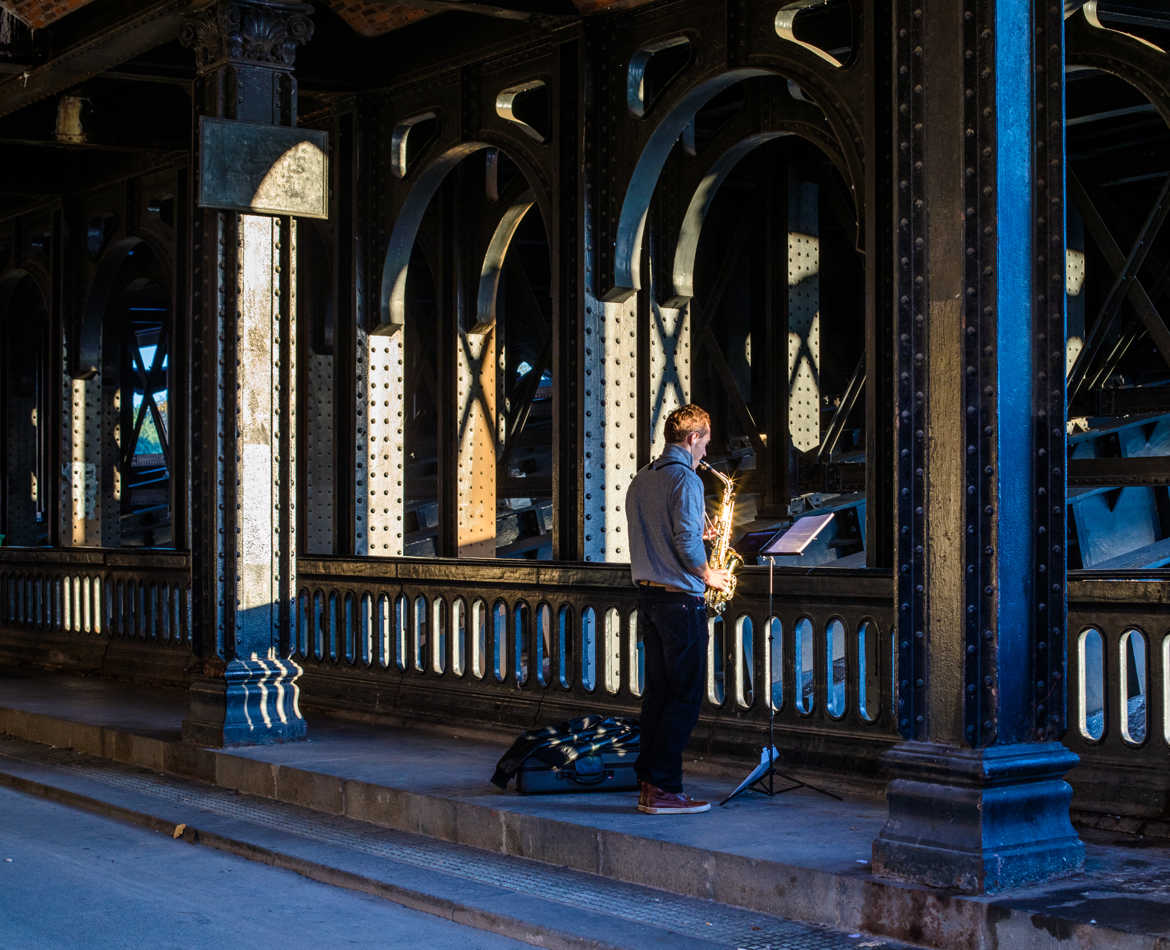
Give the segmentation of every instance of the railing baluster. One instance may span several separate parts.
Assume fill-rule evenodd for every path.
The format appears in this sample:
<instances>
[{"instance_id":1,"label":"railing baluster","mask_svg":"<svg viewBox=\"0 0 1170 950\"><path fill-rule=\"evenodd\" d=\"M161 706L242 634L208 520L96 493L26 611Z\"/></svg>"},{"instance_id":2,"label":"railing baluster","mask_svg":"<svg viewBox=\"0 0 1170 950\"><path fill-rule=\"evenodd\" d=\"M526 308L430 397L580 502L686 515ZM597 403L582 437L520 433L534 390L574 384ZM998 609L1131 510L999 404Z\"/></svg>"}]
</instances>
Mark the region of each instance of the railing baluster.
<instances>
[{"instance_id":1,"label":"railing baluster","mask_svg":"<svg viewBox=\"0 0 1170 950\"><path fill-rule=\"evenodd\" d=\"M156 590L158 613L158 636L160 641L168 643L171 641L171 614L170 603L171 589L168 584L156 585Z\"/></svg>"},{"instance_id":2,"label":"railing baluster","mask_svg":"<svg viewBox=\"0 0 1170 950\"><path fill-rule=\"evenodd\" d=\"M707 668L707 680L706 701L709 705L719 707L723 700L722 675L722 666L724 654L721 634L723 626L722 617L708 617Z\"/></svg>"},{"instance_id":3,"label":"railing baluster","mask_svg":"<svg viewBox=\"0 0 1170 950\"><path fill-rule=\"evenodd\" d=\"M644 666L643 645L637 619L637 610L627 610L625 624L627 647L624 682L626 695L634 699L638 699L642 696Z\"/></svg>"},{"instance_id":4,"label":"railing baluster","mask_svg":"<svg viewBox=\"0 0 1170 950\"><path fill-rule=\"evenodd\" d=\"M466 601L461 597L457 597L452 604L452 617L451 621L452 639L451 669L454 675L461 678L465 676L467 667L468 647L468 619Z\"/></svg>"},{"instance_id":5,"label":"railing baluster","mask_svg":"<svg viewBox=\"0 0 1170 950\"><path fill-rule=\"evenodd\" d=\"M378 649L379 665L384 669L390 668L393 664L393 608L391 598L386 594L381 594L378 599Z\"/></svg>"},{"instance_id":6,"label":"railing baluster","mask_svg":"<svg viewBox=\"0 0 1170 950\"><path fill-rule=\"evenodd\" d=\"M475 679L480 681L484 678L487 668L488 640L487 634L488 614L486 602L482 598L478 598L473 602L472 611L472 672Z\"/></svg>"},{"instance_id":7,"label":"railing baluster","mask_svg":"<svg viewBox=\"0 0 1170 950\"><path fill-rule=\"evenodd\" d=\"M446 598L437 595L432 601L431 608L431 631L432 637L431 660L432 672L439 675L445 674L448 667L449 636L447 622L448 608Z\"/></svg>"},{"instance_id":8,"label":"railing baluster","mask_svg":"<svg viewBox=\"0 0 1170 950\"><path fill-rule=\"evenodd\" d=\"M581 684L586 691L592 693L597 683L597 659L596 610L590 605L581 612L580 632L581 642L579 652L581 659Z\"/></svg>"},{"instance_id":9,"label":"railing baluster","mask_svg":"<svg viewBox=\"0 0 1170 950\"><path fill-rule=\"evenodd\" d=\"M409 630L408 601L404 592L400 592L396 597L394 603L394 655L396 668L400 670L406 670L408 666L408 644Z\"/></svg>"},{"instance_id":10,"label":"railing baluster","mask_svg":"<svg viewBox=\"0 0 1170 950\"><path fill-rule=\"evenodd\" d=\"M825 694L825 708L828 715L834 719L841 719L847 711L846 694L846 685L847 673L844 622L838 617L833 617L826 626L824 634L824 653L823 658L826 670Z\"/></svg>"},{"instance_id":11,"label":"railing baluster","mask_svg":"<svg viewBox=\"0 0 1170 950\"><path fill-rule=\"evenodd\" d=\"M358 632L356 620L354 598L352 591L346 591L342 608L344 629L344 645L346 661L350 664L354 664L358 656L357 641Z\"/></svg>"},{"instance_id":12,"label":"railing baluster","mask_svg":"<svg viewBox=\"0 0 1170 950\"><path fill-rule=\"evenodd\" d=\"M1119 669L1118 686L1119 722L1124 742L1136 745L1144 743L1147 737L1148 696L1147 679L1149 664L1147 658L1148 641L1144 633L1135 627L1124 632L1118 642L1118 654L1117 661Z\"/></svg>"},{"instance_id":13,"label":"railing baluster","mask_svg":"<svg viewBox=\"0 0 1170 950\"><path fill-rule=\"evenodd\" d=\"M733 646L732 655L735 674L734 681L734 695L735 705L740 709L750 708L752 697L752 658L754 633L751 616L741 613L735 618L732 640Z\"/></svg>"},{"instance_id":14,"label":"railing baluster","mask_svg":"<svg viewBox=\"0 0 1170 950\"><path fill-rule=\"evenodd\" d=\"M104 634L105 630L102 613L103 607L103 586L102 579L100 575L92 578L90 591L92 606L91 606L93 621L93 632L100 636Z\"/></svg>"},{"instance_id":15,"label":"railing baluster","mask_svg":"<svg viewBox=\"0 0 1170 950\"><path fill-rule=\"evenodd\" d=\"M781 620L773 614L768 617L768 631L764 638L763 649L764 662L760 666L762 681L768 684L767 701L777 713L783 708L785 675L784 668L784 629ZM768 715L766 705L764 715Z\"/></svg>"},{"instance_id":16,"label":"railing baluster","mask_svg":"<svg viewBox=\"0 0 1170 950\"><path fill-rule=\"evenodd\" d=\"M372 664L373 650L373 632L374 628L373 615L373 598L368 592L360 596L359 611L360 622L359 626L360 648L360 661L363 666L368 667Z\"/></svg>"}]
</instances>

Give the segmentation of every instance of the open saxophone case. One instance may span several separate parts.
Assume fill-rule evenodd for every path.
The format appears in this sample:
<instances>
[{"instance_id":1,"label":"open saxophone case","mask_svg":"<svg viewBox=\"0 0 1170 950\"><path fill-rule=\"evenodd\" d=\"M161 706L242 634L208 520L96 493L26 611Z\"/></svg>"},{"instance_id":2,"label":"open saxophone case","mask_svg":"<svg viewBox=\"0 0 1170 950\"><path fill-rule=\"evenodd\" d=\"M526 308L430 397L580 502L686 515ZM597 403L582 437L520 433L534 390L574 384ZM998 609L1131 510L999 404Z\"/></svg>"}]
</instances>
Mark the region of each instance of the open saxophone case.
<instances>
[{"instance_id":1,"label":"open saxophone case","mask_svg":"<svg viewBox=\"0 0 1170 950\"><path fill-rule=\"evenodd\" d=\"M640 786L633 767L639 752L639 724L637 719L593 714L522 733L500 759L491 780L498 788L505 789L514 776L517 791L524 794L568 792L633 790Z\"/></svg>"}]
</instances>

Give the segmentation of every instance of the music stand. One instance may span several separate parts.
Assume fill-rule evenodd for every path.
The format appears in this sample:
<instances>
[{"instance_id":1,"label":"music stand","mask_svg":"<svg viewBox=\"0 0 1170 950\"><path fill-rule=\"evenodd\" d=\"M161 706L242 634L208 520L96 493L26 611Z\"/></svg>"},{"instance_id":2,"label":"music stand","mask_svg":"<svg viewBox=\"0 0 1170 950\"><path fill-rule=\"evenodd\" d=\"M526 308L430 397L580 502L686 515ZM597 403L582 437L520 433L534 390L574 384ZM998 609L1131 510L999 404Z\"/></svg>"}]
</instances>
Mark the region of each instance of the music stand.
<instances>
[{"instance_id":1,"label":"music stand","mask_svg":"<svg viewBox=\"0 0 1170 950\"><path fill-rule=\"evenodd\" d=\"M841 797L832 792L805 782L776 768L779 753L774 743L775 706L771 694L771 680L769 672L767 704L769 710L768 725L768 745L762 751L760 762L718 805L724 805L737 795L748 789L753 789L771 797L799 788L806 788L842 802ZM763 547L760 552L769 559L768 630L769 656L773 655L774 639L773 607L774 595L774 559L777 554L800 554L832 519L833 513L825 515L811 516L799 519L792 527ZM779 788L774 785L777 777L789 784Z\"/></svg>"}]
</instances>

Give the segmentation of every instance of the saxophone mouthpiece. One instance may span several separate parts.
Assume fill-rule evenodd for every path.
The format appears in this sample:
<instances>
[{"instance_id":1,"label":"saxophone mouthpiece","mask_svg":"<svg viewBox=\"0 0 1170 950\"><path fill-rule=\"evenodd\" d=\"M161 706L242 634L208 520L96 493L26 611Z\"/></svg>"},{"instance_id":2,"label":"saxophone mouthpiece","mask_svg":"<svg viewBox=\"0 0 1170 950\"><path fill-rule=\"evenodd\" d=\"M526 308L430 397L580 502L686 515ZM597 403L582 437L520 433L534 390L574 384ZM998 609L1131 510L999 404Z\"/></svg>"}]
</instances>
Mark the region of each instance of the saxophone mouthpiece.
<instances>
[{"instance_id":1,"label":"saxophone mouthpiece","mask_svg":"<svg viewBox=\"0 0 1170 950\"><path fill-rule=\"evenodd\" d=\"M707 470L724 484L725 487L730 488L732 485L732 479L715 468L703 460L699 460L697 466Z\"/></svg>"}]
</instances>

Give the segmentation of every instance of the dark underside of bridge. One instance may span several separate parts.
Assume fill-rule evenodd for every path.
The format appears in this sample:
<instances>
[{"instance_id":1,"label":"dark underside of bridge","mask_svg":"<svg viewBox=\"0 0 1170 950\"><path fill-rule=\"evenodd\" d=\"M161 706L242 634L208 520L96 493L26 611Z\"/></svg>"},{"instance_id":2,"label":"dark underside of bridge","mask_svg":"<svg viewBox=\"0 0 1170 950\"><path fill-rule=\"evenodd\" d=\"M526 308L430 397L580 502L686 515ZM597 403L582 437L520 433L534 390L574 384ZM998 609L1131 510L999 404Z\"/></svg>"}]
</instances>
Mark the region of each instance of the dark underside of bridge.
<instances>
[{"instance_id":1,"label":"dark underside of bridge","mask_svg":"<svg viewBox=\"0 0 1170 950\"><path fill-rule=\"evenodd\" d=\"M713 418L708 460L735 482L731 541L745 559L735 601L711 622L705 694L693 749L754 760L769 726L794 769L874 791L888 782L891 816L874 858L891 873L970 890L994 889L1055 873L1080 859L1067 808L1088 824L1123 815L1133 828L1164 829L1170 812L1170 627L1165 620L1170 554L1170 13L1139 3L954 2L945 11L907 0L406 0L149 0L0 0L0 659L188 689L187 739L209 745L303 737L294 683L306 708L365 718L407 716L520 728L587 712L636 713L644 679L623 504L628 479L660 449L668 411L694 400ZM916 825L938 800L948 803L948 831ZM709 510L722 504L722 484L706 475ZM1046 827L1047 845L1029 839L1028 813ZM232 157L215 165L214 129Z\"/></svg>"}]
</instances>

